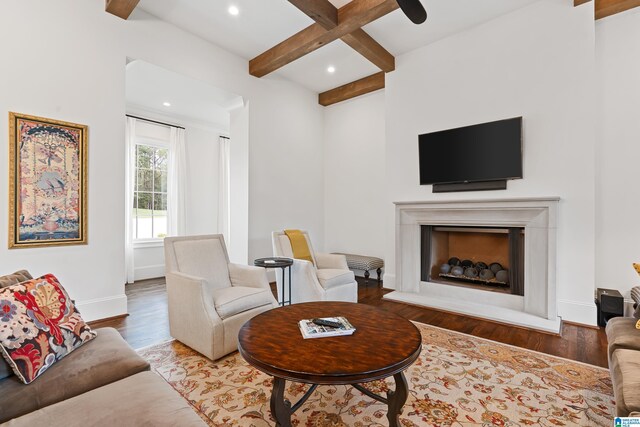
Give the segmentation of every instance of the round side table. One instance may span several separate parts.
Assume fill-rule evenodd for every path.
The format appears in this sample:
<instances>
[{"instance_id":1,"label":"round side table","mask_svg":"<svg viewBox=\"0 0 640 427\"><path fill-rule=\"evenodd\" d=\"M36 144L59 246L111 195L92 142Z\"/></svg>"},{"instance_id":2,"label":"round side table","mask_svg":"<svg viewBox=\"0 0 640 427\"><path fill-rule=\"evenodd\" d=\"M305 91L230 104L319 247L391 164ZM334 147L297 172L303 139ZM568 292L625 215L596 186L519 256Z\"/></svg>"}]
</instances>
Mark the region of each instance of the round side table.
<instances>
[{"instance_id":1,"label":"round side table","mask_svg":"<svg viewBox=\"0 0 640 427\"><path fill-rule=\"evenodd\" d=\"M282 306L287 304L291 305L291 267L293 264L293 260L289 258L277 257L269 257L265 258L260 258L255 260L254 263L255 266L266 268L282 268L282 279L281 290L282 300L278 302ZM285 271L288 267L289 271L288 284L288 300L285 300Z\"/></svg>"}]
</instances>

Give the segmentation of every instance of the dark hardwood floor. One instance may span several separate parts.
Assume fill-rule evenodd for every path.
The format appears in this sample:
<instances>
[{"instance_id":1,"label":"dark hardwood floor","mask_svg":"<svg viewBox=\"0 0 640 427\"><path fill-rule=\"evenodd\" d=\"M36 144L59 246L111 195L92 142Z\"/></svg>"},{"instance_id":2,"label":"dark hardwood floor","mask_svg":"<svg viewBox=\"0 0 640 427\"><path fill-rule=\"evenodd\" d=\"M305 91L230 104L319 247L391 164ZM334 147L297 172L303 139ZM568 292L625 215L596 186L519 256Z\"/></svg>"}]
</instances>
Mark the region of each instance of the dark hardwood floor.
<instances>
[{"instance_id":1,"label":"dark hardwood floor","mask_svg":"<svg viewBox=\"0 0 640 427\"><path fill-rule=\"evenodd\" d=\"M128 343L135 349L141 348L171 339L168 319L166 286L164 278L160 278L136 282L125 287L126 294L128 298L128 316L90 323L91 328L112 327L116 328Z\"/></svg>"},{"instance_id":2,"label":"dark hardwood floor","mask_svg":"<svg viewBox=\"0 0 640 427\"><path fill-rule=\"evenodd\" d=\"M530 330L421 307L384 300L382 296L389 291L377 286L375 280L369 280L368 286L364 284L364 279L359 278L359 302L375 306L398 314L408 319L520 347L603 367L607 367L607 340L603 328L596 328L564 323L561 337ZM164 278L137 282L126 287L126 293L128 297L129 316L91 323L92 327L115 326L132 347L140 348L170 339L167 309L167 299Z\"/></svg>"}]
</instances>

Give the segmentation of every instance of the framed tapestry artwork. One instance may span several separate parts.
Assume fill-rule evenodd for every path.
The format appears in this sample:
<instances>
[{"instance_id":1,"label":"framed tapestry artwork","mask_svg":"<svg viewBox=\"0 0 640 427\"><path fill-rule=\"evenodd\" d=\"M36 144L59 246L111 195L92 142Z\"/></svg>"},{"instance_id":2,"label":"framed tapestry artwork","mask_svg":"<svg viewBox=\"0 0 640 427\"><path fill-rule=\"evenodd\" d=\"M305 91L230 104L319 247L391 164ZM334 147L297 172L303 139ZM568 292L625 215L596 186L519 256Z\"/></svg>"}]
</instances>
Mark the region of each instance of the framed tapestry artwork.
<instances>
[{"instance_id":1,"label":"framed tapestry artwork","mask_svg":"<svg viewBox=\"0 0 640 427\"><path fill-rule=\"evenodd\" d=\"M87 242L87 126L10 112L9 117L10 162L9 169L9 248L18 248L83 244Z\"/></svg>"}]
</instances>

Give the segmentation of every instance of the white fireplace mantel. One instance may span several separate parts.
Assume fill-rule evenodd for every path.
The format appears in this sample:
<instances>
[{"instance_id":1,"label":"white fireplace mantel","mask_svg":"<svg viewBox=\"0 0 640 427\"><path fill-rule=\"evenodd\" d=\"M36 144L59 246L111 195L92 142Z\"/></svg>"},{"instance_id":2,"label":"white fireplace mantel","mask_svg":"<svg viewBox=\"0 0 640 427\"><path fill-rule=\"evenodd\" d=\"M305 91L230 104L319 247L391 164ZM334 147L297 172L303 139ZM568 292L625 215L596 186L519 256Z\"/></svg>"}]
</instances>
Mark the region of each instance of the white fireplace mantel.
<instances>
[{"instance_id":1,"label":"white fireplace mantel","mask_svg":"<svg viewBox=\"0 0 640 427\"><path fill-rule=\"evenodd\" d=\"M559 333L560 321L557 314L556 277L556 237L558 197L536 198L413 202L396 202L396 291L386 295L385 298L456 312L512 324ZM524 296L512 295L475 289L421 281L421 236L420 225L523 227L525 251L524 276L525 289Z\"/></svg>"}]
</instances>

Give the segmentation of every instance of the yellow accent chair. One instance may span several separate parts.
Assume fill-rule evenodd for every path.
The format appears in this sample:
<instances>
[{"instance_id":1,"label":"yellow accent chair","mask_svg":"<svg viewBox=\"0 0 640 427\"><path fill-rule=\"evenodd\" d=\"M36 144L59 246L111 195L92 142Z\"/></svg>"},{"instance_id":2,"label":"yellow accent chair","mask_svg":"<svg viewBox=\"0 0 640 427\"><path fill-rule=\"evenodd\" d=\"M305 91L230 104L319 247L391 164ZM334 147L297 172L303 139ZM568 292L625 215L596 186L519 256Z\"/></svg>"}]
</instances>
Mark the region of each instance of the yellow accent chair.
<instances>
[{"instance_id":1,"label":"yellow accent chair","mask_svg":"<svg viewBox=\"0 0 640 427\"><path fill-rule=\"evenodd\" d=\"M307 231L302 230L308 245L313 262L305 260L294 259L294 263L291 267L292 287L291 303L296 303L314 301L336 301L357 302L358 296L358 286L353 272L348 269L345 256L333 254L315 252ZM290 240L283 231L274 231L272 235L273 252L276 257L294 258ZM282 270L276 269L276 276L278 295L278 301L282 301ZM284 301L289 301L288 288L288 271L286 274Z\"/></svg>"}]
</instances>

